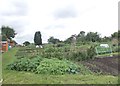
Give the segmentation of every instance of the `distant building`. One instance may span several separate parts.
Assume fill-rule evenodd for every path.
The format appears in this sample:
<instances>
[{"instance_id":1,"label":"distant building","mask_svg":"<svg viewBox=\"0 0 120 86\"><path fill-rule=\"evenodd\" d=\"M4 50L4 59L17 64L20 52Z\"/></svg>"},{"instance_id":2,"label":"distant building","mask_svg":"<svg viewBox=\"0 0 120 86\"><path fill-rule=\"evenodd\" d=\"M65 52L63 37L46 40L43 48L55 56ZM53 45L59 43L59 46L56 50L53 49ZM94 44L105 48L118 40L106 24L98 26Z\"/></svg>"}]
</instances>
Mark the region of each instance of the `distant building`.
<instances>
[{"instance_id":1,"label":"distant building","mask_svg":"<svg viewBox=\"0 0 120 86\"><path fill-rule=\"evenodd\" d=\"M8 50L8 41L2 41L2 50L3 52L7 52Z\"/></svg>"}]
</instances>

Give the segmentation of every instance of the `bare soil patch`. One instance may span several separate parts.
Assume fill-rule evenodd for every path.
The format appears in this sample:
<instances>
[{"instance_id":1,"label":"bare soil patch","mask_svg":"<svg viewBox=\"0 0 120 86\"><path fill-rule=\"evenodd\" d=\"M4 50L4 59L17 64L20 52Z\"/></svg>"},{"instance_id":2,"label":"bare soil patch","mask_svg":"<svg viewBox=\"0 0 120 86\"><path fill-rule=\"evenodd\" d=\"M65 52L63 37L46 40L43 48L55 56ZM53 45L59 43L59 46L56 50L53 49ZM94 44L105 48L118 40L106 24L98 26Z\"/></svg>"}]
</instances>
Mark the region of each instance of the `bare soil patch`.
<instances>
[{"instance_id":1,"label":"bare soil patch","mask_svg":"<svg viewBox=\"0 0 120 86\"><path fill-rule=\"evenodd\" d=\"M87 69L89 69L93 72L98 73L96 72L101 72L103 74L117 75L118 75L119 71L120 73L120 67L119 69L120 65L119 63L120 61L120 56L111 56L113 57L109 57L97 58L93 60L83 61L82 60L82 64L87 67L89 68Z\"/></svg>"}]
</instances>

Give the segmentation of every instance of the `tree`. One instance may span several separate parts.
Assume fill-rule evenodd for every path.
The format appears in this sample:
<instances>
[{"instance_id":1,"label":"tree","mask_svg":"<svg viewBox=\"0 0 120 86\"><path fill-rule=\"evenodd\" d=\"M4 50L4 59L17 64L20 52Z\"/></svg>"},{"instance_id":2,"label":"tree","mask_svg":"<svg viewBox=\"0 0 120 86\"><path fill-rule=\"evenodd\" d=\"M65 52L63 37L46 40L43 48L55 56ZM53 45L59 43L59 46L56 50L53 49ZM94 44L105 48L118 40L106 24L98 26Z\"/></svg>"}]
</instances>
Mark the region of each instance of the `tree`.
<instances>
[{"instance_id":1,"label":"tree","mask_svg":"<svg viewBox=\"0 0 120 86\"><path fill-rule=\"evenodd\" d=\"M79 35L84 37L85 35L85 31L80 31Z\"/></svg>"},{"instance_id":2,"label":"tree","mask_svg":"<svg viewBox=\"0 0 120 86\"><path fill-rule=\"evenodd\" d=\"M2 34L1 32L2 36L2 37L5 41L5 38L7 38L11 40L11 38L14 38L16 34L14 29L8 26L2 26L1 28Z\"/></svg>"},{"instance_id":3,"label":"tree","mask_svg":"<svg viewBox=\"0 0 120 86\"><path fill-rule=\"evenodd\" d=\"M42 43L41 32L39 31L37 31L34 36L34 41L35 45L39 45L38 46L42 45Z\"/></svg>"},{"instance_id":4,"label":"tree","mask_svg":"<svg viewBox=\"0 0 120 86\"><path fill-rule=\"evenodd\" d=\"M24 44L26 46L30 45L30 42L26 41L22 44Z\"/></svg>"},{"instance_id":5,"label":"tree","mask_svg":"<svg viewBox=\"0 0 120 86\"><path fill-rule=\"evenodd\" d=\"M85 41L85 31L80 31L80 32L77 36L77 41L80 42L80 41L83 42Z\"/></svg>"},{"instance_id":6,"label":"tree","mask_svg":"<svg viewBox=\"0 0 120 86\"><path fill-rule=\"evenodd\" d=\"M113 32L115 33L111 34L111 37L113 45L120 44L120 30L117 31L119 32Z\"/></svg>"},{"instance_id":7,"label":"tree","mask_svg":"<svg viewBox=\"0 0 120 86\"><path fill-rule=\"evenodd\" d=\"M48 43L52 43L55 44L59 42L60 42L60 40L56 38L55 39L52 35L48 40Z\"/></svg>"},{"instance_id":8,"label":"tree","mask_svg":"<svg viewBox=\"0 0 120 86\"><path fill-rule=\"evenodd\" d=\"M107 42L111 41L111 37L104 36L101 40L103 42Z\"/></svg>"},{"instance_id":9,"label":"tree","mask_svg":"<svg viewBox=\"0 0 120 86\"><path fill-rule=\"evenodd\" d=\"M111 37L114 38L118 38L118 32L113 32L115 33L111 34Z\"/></svg>"},{"instance_id":10,"label":"tree","mask_svg":"<svg viewBox=\"0 0 120 86\"><path fill-rule=\"evenodd\" d=\"M7 39L6 35L2 35L2 41L7 41Z\"/></svg>"},{"instance_id":11,"label":"tree","mask_svg":"<svg viewBox=\"0 0 120 86\"><path fill-rule=\"evenodd\" d=\"M86 39L88 41L92 41L93 42L100 41L101 40L99 35L96 31L95 33L93 32L89 32L88 34L87 32Z\"/></svg>"}]
</instances>

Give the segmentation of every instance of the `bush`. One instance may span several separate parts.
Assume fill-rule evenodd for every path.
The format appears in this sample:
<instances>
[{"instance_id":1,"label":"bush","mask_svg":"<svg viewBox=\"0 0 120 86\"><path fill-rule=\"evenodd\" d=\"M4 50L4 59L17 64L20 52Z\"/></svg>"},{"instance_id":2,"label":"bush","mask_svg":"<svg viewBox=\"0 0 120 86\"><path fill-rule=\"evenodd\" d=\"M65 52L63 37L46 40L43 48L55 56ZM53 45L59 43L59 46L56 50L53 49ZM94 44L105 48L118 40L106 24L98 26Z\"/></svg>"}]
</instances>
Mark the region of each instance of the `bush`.
<instances>
[{"instance_id":1,"label":"bush","mask_svg":"<svg viewBox=\"0 0 120 86\"><path fill-rule=\"evenodd\" d=\"M52 59L45 59L42 61L41 62L39 66L38 65L36 73L41 74L61 74L70 73L74 73L74 74L78 72L79 72L79 67L71 62L70 62L66 60L61 60L54 58Z\"/></svg>"},{"instance_id":2,"label":"bush","mask_svg":"<svg viewBox=\"0 0 120 86\"><path fill-rule=\"evenodd\" d=\"M41 63L39 62L43 59L40 57L36 57L31 59L27 58L23 58L19 59L16 61L12 63L7 66L7 69L19 71L32 71L32 72L36 71L37 66Z\"/></svg>"},{"instance_id":3,"label":"bush","mask_svg":"<svg viewBox=\"0 0 120 86\"><path fill-rule=\"evenodd\" d=\"M64 47L66 45L63 43L59 43L55 46L58 47Z\"/></svg>"},{"instance_id":4,"label":"bush","mask_svg":"<svg viewBox=\"0 0 120 86\"><path fill-rule=\"evenodd\" d=\"M114 53L115 52L119 52L120 50L120 46L116 45L118 46L112 46L112 52Z\"/></svg>"},{"instance_id":5,"label":"bush","mask_svg":"<svg viewBox=\"0 0 120 86\"><path fill-rule=\"evenodd\" d=\"M77 53L80 55L75 59L78 61L82 60L86 60L87 59L87 55L86 51L82 52Z\"/></svg>"},{"instance_id":6,"label":"bush","mask_svg":"<svg viewBox=\"0 0 120 86\"><path fill-rule=\"evenodd\" d=\"M88 50L87 48L87 59L94 59L96 54L95 49L94 45L93 47L92 45Z\"/></svg>"},{"instance_id":7,"label":"bush","mask_svg":"<svg viewBox=\"0 0 120 86\"><path fill-rule=\"evenodd\" d=\"M67 59L73 60L76 61L86 60L90 59L94 59L95 55L96 55L95 48L92 46L86 50L78 50L74 52L71 52L67 53L66 58Z\"/></svg>"},{"instance_id":8,"label":"bush","mask_svg":"<svg viewBox=\"0 0 120 86\"><path fill-rule=\"evenodd\" d=\"M70 52L72 53L68 55L71 55L69 56L71 60L77 61L86 60L87 58L87 52L85 51L79 51L75 52Z\"/></svg>"}]
</instances>

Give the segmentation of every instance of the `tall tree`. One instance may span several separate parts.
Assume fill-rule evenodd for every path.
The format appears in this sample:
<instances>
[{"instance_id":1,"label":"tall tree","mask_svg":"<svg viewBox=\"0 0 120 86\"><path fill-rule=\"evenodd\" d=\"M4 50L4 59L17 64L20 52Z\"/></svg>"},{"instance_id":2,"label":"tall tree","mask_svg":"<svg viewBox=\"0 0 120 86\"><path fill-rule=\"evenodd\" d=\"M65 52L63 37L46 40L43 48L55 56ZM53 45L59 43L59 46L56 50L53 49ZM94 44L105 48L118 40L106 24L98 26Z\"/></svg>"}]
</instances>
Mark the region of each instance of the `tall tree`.
<instances>
[{"instance_id":1,"label":"tall tree","mask_svg":"<svg viewBox=\"0 0 120 86\"><path fill-rule=\"evenodd\" d=\"M35 45L42 45L42 43L41 32L39 31L37 31L34 36L34 41Z\"/></svg>"},{"instance_id":2,"label":"tall tree","mask_svg":"<svg viewBox=\"0 0 120 86\"><path fill-rule=\"evenodd\" d=\"M87 32L86 39L87 41L91 41L94 42L102 40L100 39L100 35L96 32L89 32L88 34Z\"/></svg>"},{"instance_id":3,"label":"tall tree","mask_svg":"<svg viewBox=\"0 0 120 86\"><path fill-rule=\"evenodd\" d=\"M52 35L48 40L48 43L52 43L55 44L59 42L60 42L60 40L56 38L55 39Z\"/></svg>"},{"instance_id":4,"label":"tall tree","mask_svg":"<svg viewBox=\"0 0 120 86\"><path fill-rule=\"evenodd\" d=\"M117 31L119 32L113 32L115 33L111 34L112 43L115 44L120 44L120 30Z\"/></svg>"},{"instance_id":5,"label":"tall tree","mask_svg":"<svg viewBox=\"0 0 120 86\"><path fill-rule=\"evenodd\" d=\"M72 36L68 38L63 42L70 44L72 43L73 36L72 38Z\"/></svg>"},{"instance_id":6,"label":"tall tree","mask_svg":"<svg viewBox=\"0 0 120 86\"><path fill-rule=\"evenodd\" d=\"M85 36L85 31L81 31L80 34L81 36Z\"/></svg>"},{"instance_id":7,"label":"tall tree","mask_svg":"<svg viewBox=\"0 0 120 86\"><path fill-rule=\"evenodd\" d=\"M77 36L77 41L80 42L80 41L83 42L85 41L85 31L80 31L80 32Z\"/></svg>"},{"instance_id":8,"label":"tall tree","mask_svg":"<svg viewBox=\"0 0 120 86\"><path fill-rule=\"evenodd\" d=\"M111 34L111 37L114 38L118 38L118 32L113 32L115 33Z\"/></svg>"},{"instance_id":9,"label":"tall tree","mask_svg":"<svg viewBox=\"0 0 120 86\"><path fill-rule=\"evenodd\" d=\"M2 34L1 32L3 39L7 38L11 40L11 38L14 38L16 34L14 29L8 26L2 26L1 28Z\"/></svg>"},{"instance_id":10,"label":"tall tree","mask_svg":"<svg viewBox=\"0 0 120 86\"><path fill-rule=\"evenodd\" d=\"M7 41L7 39L6 35L2 35L2 41Z\"/></svg>"},{"instance_id":11,"label":"tall tree","mask_svg":"<svg viewBox=\"0 0 120 86\"><path fill-rule=\"evenodd\" d=\"M113 32L115 33L111 34L111 37L114 38L120 39L120 30L117 31L119 32Z\"/></svg>"},{"instance_id":12,"label":"tall tree","mask_svg":"<svg viewBox=\"0 0 120 86\"><path fill-rule=\"evenodd\" d=\"M103 36L105 37L101 38L102 43L103 42L107 42L111 41L111 37Z\"/></svg>"}]
</instances>

